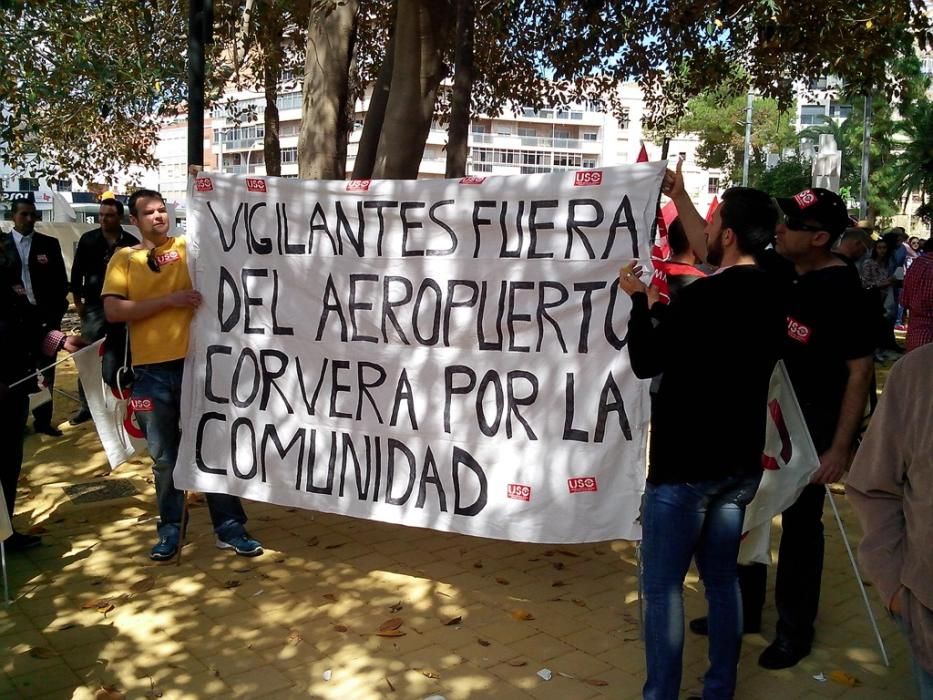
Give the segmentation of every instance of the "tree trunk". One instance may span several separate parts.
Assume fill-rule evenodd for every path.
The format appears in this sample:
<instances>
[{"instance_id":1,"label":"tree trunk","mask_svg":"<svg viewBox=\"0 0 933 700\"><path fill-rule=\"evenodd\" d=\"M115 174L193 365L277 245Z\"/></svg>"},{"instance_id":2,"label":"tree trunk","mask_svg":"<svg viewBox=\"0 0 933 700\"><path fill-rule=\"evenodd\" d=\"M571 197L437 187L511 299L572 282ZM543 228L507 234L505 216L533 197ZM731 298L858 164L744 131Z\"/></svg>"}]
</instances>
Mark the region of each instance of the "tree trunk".
<instances>
[{"instance_id":1,"label":"tree trunk","mask_svg":"<svg viewBox=\"0 0 933 700\"><path fill-rule=\"evenodd\" d=\"M316 179L341 179L345 177L346 164L339 154L346 151L339 146L339 140L347 135L346 116L349 73L354 45L358 12L358 0L316 0L311 8L308 30L302 112L298 150L300 177Z\"/></svg>"},{"instance_id":2,"label":"tree trunk","mask_svg":"<svg viewBox=\"0 0 933 700\"><path fill-rule=\"evenodd\" d=\"M474 77L473 54L475 11L473 0L457 0L455 70L451 98L451 110L448 134L446 165L446 178L463 177L466 173L472 87Z\"/></svg>"},{"instance_id":3,"label":"tree trunk","mask_svg":"<svg viewBox=\"0 0 933 700\"><path fill-rule=\"evenodd\" d=\"M278 15L270 14L266 21L267 32L261 49L263 78L265 99L264 120L264 141L263 146L266 175L281 176L281 157L279 127L279 113L277 105L278 89L282 56L282 26Z\"/></svg>"},{"instance_id":4,"label":"tree trunk","mask_svg":"<svg viewBox=\"0 0 933 700\"><path fill-rule=\"evenodd\" d=\"M368 179L372 177L375 165L377 152L386 112L392 80L395 45L395 34L393 29L386 51L381 69L373 88L365 118L352 173L352 179Z\"/></svg>"},{"instance_id":5,"label":"tree trunk","mask_svg":"<svg viewBox=\"0 0 933 700\"><path fill-rule=\"evenodd\" d=\"M389 179L413 179L417 177L434 113L437 89L443 76L444 66L441 60L441 47L449 24L450 6L445 2L426 0L398 0L393 74L384 123L377 152L374 177Z\"/></svg>"}]
</instances>

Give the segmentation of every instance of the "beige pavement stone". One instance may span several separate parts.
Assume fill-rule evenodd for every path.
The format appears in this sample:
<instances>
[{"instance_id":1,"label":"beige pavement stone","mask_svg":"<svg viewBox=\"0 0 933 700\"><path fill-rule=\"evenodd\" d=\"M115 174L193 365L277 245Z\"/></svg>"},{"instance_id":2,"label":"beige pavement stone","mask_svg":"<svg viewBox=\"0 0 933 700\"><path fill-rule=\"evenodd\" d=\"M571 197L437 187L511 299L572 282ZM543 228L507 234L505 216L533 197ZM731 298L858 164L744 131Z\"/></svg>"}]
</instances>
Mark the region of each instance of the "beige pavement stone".
<instances>
[{"instance_id":1,"label":"beige pavement stone","mask_svg":"<svg viewBox=\"0 0 933 700\"><path fill-rule=\"evenodd\" d=\"M71 689L80 684L80 679L74 671L58 659L56 662L41 668L37 668L31 672L14 676L11 680L16 692L20 693L22 697L35 697L48 693Z\"/></svg>"},{"instance_id":2,"label":"beige pavement stone","mask_svg":"<svg viewBox=\"0 0 933 700\"><path fill-rule=\"evenodd\" d=\"M277 669L270 665L265 665L246 670L241 673L230 676L225 676L225 682L233 688L233 697L242 698L256 698L265 697L267 693L288 689L294 685L293 680Z\"/></svg>"}]
</instances>

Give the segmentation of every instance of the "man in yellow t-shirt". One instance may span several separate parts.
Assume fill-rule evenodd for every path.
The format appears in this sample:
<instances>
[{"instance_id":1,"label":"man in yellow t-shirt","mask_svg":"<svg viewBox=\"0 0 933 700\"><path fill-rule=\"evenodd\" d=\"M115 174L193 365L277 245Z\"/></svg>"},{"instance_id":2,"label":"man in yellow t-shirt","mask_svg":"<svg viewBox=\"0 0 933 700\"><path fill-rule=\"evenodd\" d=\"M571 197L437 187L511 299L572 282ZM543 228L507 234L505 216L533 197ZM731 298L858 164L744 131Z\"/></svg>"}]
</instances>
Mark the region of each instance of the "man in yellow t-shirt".
<instances>
[{"instance_id":1,"label":"man in yellow t-shirt","mask_svg":"<svg viewBox=\"0 0 933 700\"><path fill-rule=\"evenodd\" d=\"M152 190L139 190L129 198L130 221L138 227L143 243L118 250L109 263L102 292L105 314L109 322L125 322L128 327L135 379L132 392L134 411L147 441L149 452L154 462L153 469L160 520L157 527L159 540L149 553L152 560L171 559L177 552L185 524L182 520L184 493L173 486L173 475L180 439L180 403L184 359L187 352L190 321L201 300L200 292L193 289L188 271L185 238L168 236L169 222L164 201L160 193ZM222 494L206 494L218 548L233 550L242 556L256 556L263 553L262 545L245 531L246 516L238 497Z\"/></svg>"}]
</instances>

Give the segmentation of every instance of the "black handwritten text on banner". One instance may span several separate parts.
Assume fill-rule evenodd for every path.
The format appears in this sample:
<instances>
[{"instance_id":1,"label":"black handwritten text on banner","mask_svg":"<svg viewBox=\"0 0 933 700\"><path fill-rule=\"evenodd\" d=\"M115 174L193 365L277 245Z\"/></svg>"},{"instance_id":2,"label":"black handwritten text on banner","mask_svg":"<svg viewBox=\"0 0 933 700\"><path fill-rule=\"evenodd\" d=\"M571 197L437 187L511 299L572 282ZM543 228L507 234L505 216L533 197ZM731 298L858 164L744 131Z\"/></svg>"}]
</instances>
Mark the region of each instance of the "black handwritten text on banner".
<instances>
[{"instance_id":1,"label":"black handwritten text on banner","mask_svg":"<svg viewBox=\"0 0 933 700\"><path fill-rule=\"evenodd\" d=\"M630 373L625 338L630 302L615 283L620 265L636 257L645 261L663 165L640 164L596 171L438 181L324 182L203 174L194 181L189 212L189 248L194 280L206 300L195 316L186 368L183 440L175 477L178 487L238 494L252 499L417 526L520 541L573 542L637 537L636 517L644 479L644 438L648 412L646 388Z\"/></svg>"}]
</instances>

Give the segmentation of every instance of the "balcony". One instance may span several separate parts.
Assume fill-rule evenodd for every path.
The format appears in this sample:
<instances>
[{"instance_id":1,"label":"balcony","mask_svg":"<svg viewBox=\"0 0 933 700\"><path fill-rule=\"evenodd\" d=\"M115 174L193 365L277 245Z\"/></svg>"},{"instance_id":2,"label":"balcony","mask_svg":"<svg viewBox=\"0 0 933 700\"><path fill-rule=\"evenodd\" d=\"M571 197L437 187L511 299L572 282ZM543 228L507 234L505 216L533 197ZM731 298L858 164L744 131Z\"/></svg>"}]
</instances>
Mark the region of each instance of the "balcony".
<instances>
[{"instance_id":1,"label":"balcony","mask_svg":"<svg viewBox=\"0 0 933 700\"><path fill-rule=\"evenodd\" d=\"M485 144L502 147L515 148L519 147L532 148L570 150L592 152L599 152L601 147L598 141L578 139L497 134L478 132L471 132L470 137L471 145Z\"/></svg>"}]
</instances>

